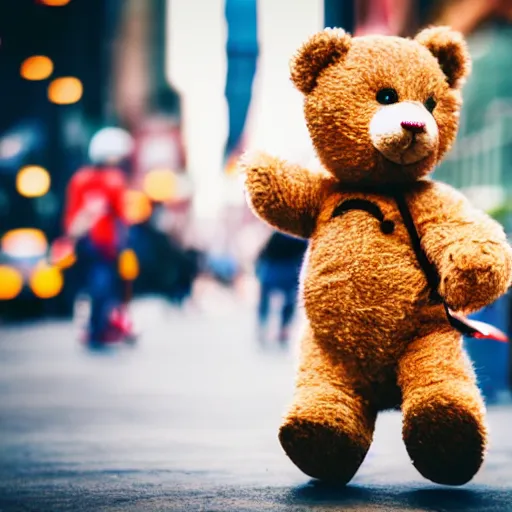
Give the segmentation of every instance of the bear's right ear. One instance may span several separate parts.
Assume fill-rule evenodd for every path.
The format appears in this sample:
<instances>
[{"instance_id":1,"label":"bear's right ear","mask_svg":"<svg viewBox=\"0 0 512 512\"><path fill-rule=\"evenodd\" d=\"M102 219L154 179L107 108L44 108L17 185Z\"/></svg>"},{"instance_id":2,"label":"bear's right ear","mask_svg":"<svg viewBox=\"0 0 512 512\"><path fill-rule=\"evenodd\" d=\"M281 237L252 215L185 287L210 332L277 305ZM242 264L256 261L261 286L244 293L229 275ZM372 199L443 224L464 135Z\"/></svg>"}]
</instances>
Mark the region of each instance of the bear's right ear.
<instances>
[{"instance_id":1,"label":"bear's right ear","mask_svg":"<svg viewBox=\"0 0 512 512\"><path fill-rule=\"evenodd\" d=\"M351 36L342 29L339 28L333 29L328 28L312 36L309 40L305 42L292 59L290 65L291 78L298 90L305 94L309 93L314 89L318 77L321 71L339 60L346 54L350 47L351 43Z\"/></svg>"}]
</instances>

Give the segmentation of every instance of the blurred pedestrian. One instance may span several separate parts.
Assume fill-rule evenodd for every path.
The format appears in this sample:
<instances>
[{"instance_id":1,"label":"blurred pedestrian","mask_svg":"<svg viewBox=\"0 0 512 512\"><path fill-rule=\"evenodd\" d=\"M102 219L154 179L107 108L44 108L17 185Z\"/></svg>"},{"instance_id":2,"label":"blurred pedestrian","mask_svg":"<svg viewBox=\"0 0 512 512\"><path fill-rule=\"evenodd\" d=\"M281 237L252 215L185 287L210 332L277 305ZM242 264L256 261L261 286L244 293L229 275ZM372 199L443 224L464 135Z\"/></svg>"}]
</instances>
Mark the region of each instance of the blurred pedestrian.
<instances>
[{"instance_id":1,"label":"blurred pedestrian","mask_svg":"<svg viewBox=\"0 0 512 512\"><path fill-rule=\"evenodd\" d=\"M124 196L126 185L124 173L118 164L119 158L108 158L103 149L99 152L91 152L92 164L83 167L74 174L67 188L64 224L66 235L75 241L78 259L84 269L83 277L85 288L91 302L89 326L86 338L90 343L99 343L109 341L117 341L118 337L131 336L131 325L123 309L124 315L120 315L121 307L125 299L123 282L119 273L118 264L119 255L126 246L128 235L128 228L124 214Z\"/></svg>"},{"instance_id":2,"label":"blurred pedestrian","mask_svg":"<svg viewBox=\"0 0 512 512\"><path fill-rule=\"evenodd\" d=\"M279 232L274 232L261 251L256 262L256 275L260 284L260 292L258 308L258 334L260 341L265 340L271 311L271 300L274 294L280 294L282 298L282 304L280 314L280 322L278 340L284 344L289 340L290 328L296 310L299 279L302 262L307 246L307 241L283 234Z\"/></svg>"}]
</instances>

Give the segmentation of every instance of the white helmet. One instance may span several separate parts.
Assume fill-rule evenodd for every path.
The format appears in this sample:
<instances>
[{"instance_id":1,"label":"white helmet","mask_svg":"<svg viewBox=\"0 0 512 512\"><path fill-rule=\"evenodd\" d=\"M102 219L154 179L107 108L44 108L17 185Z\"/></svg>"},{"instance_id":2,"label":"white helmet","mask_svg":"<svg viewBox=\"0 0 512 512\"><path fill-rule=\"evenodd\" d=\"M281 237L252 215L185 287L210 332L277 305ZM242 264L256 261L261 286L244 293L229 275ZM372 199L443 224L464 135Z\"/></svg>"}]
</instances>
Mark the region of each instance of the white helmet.
<instances>
[{"instance_id":1,"label":"white helmet","mask_svg":"<svg viewBox=\"0 0 512 512\"><path fill-rule=\"evenodd\" d=\"M134 144L133 139L129 132L121 128L113 127L108 127L100 130L93 136L89 146L89 157L92 162L98 164L110 162L118 162L124 159L132 152Z\"/></svg>"}]
</instances>

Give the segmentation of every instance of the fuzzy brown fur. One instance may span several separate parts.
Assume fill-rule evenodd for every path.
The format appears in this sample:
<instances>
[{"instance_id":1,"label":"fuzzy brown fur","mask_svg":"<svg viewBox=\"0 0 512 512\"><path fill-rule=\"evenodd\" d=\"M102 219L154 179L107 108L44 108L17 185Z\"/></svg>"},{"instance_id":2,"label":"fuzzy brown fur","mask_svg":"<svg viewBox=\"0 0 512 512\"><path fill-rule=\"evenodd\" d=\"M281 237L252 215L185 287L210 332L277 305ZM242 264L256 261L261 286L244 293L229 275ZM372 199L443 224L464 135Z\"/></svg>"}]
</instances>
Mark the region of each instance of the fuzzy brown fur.
<instances>
[{"instance_id":1,"label":"fuzzy brown fur","mask_svg":"<svg viewBox=\"0 0 512 512\"><path fill-rule=\"evenodd\" d=\"M401 187L428 258L440 275L439 293L452 309L470 312L489 304L506 291L511 281L512 254L501 226L474 208L454 189L425 177L450 147L456 135L460 102L460 87L469 70L469 58L461 35L444 28L426 29L413 40L391 37L351 38L341 30L327 30L311 38L292 59L292 80L305 95L305 117L317 152L327 172L318 174L261 153L246 156L241 165L246 177L247 197L255 213L275 228L310 240L300 288L309 324L303 338L295 397L278 434L287 455L306 475L345 484L355 475L372 441L377 411L401 405L403 413L403 437L410 457L420 473L434 482L457 485L470 481L482 463L487 442L484 407L471 365L463 351L461 335L449 326L442 304L434 300L393 195L393 186ZM370 120L379 107L374 94L383 87L395 87L401 100L423 103L432 94L437 102L433 115L439 131L436 147L427 157L411 165L395 165L374 148L368 133ZM381 222L367 211L355 209L333 218L333 211L346 199L366 199L379 206L386 221L392 221L395 230L383 232Z\"/></svg>"}]
</instances>

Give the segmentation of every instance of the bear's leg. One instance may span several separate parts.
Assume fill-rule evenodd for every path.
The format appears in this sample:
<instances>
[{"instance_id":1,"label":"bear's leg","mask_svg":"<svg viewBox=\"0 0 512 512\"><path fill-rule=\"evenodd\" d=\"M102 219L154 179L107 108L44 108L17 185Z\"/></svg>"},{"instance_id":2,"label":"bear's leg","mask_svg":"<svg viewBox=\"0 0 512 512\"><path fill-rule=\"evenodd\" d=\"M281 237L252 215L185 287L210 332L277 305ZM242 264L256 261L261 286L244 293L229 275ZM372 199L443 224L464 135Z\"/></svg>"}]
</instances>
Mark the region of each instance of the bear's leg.
<instances>
[{"instance_id":1,"label":"bear's leg","mask_svg":"<svg viewBox=\"0 0 512 512\"><path fill-rule=\"evenodd\" d=\"M411 343L399 364L398 380L403 393L403 436L406 447L415 467L426 478L436 483L447 485L463 485L472 479L482 464L487 441L484 404L476 384L476 379L470 362L462 347L462 339L458 333L452 330L445 329L433 332Z\"/></svg>"},{"instance_id":2,"label":"bear's leg","mask_svg":"<svg viewBox=\"0 0 512 512\"><path fill-rule=\"evenodd\" d=\"M339 484L346 484L352 479L362 462L370 446L372 440L376 413L354 390L354 381L344 371L341 363L316 342L312 334L308 333L303 340L301 358L294 401L279 431L279 439L286 453L299 469L311 477Z\"/></svg>"}]
</instances>

